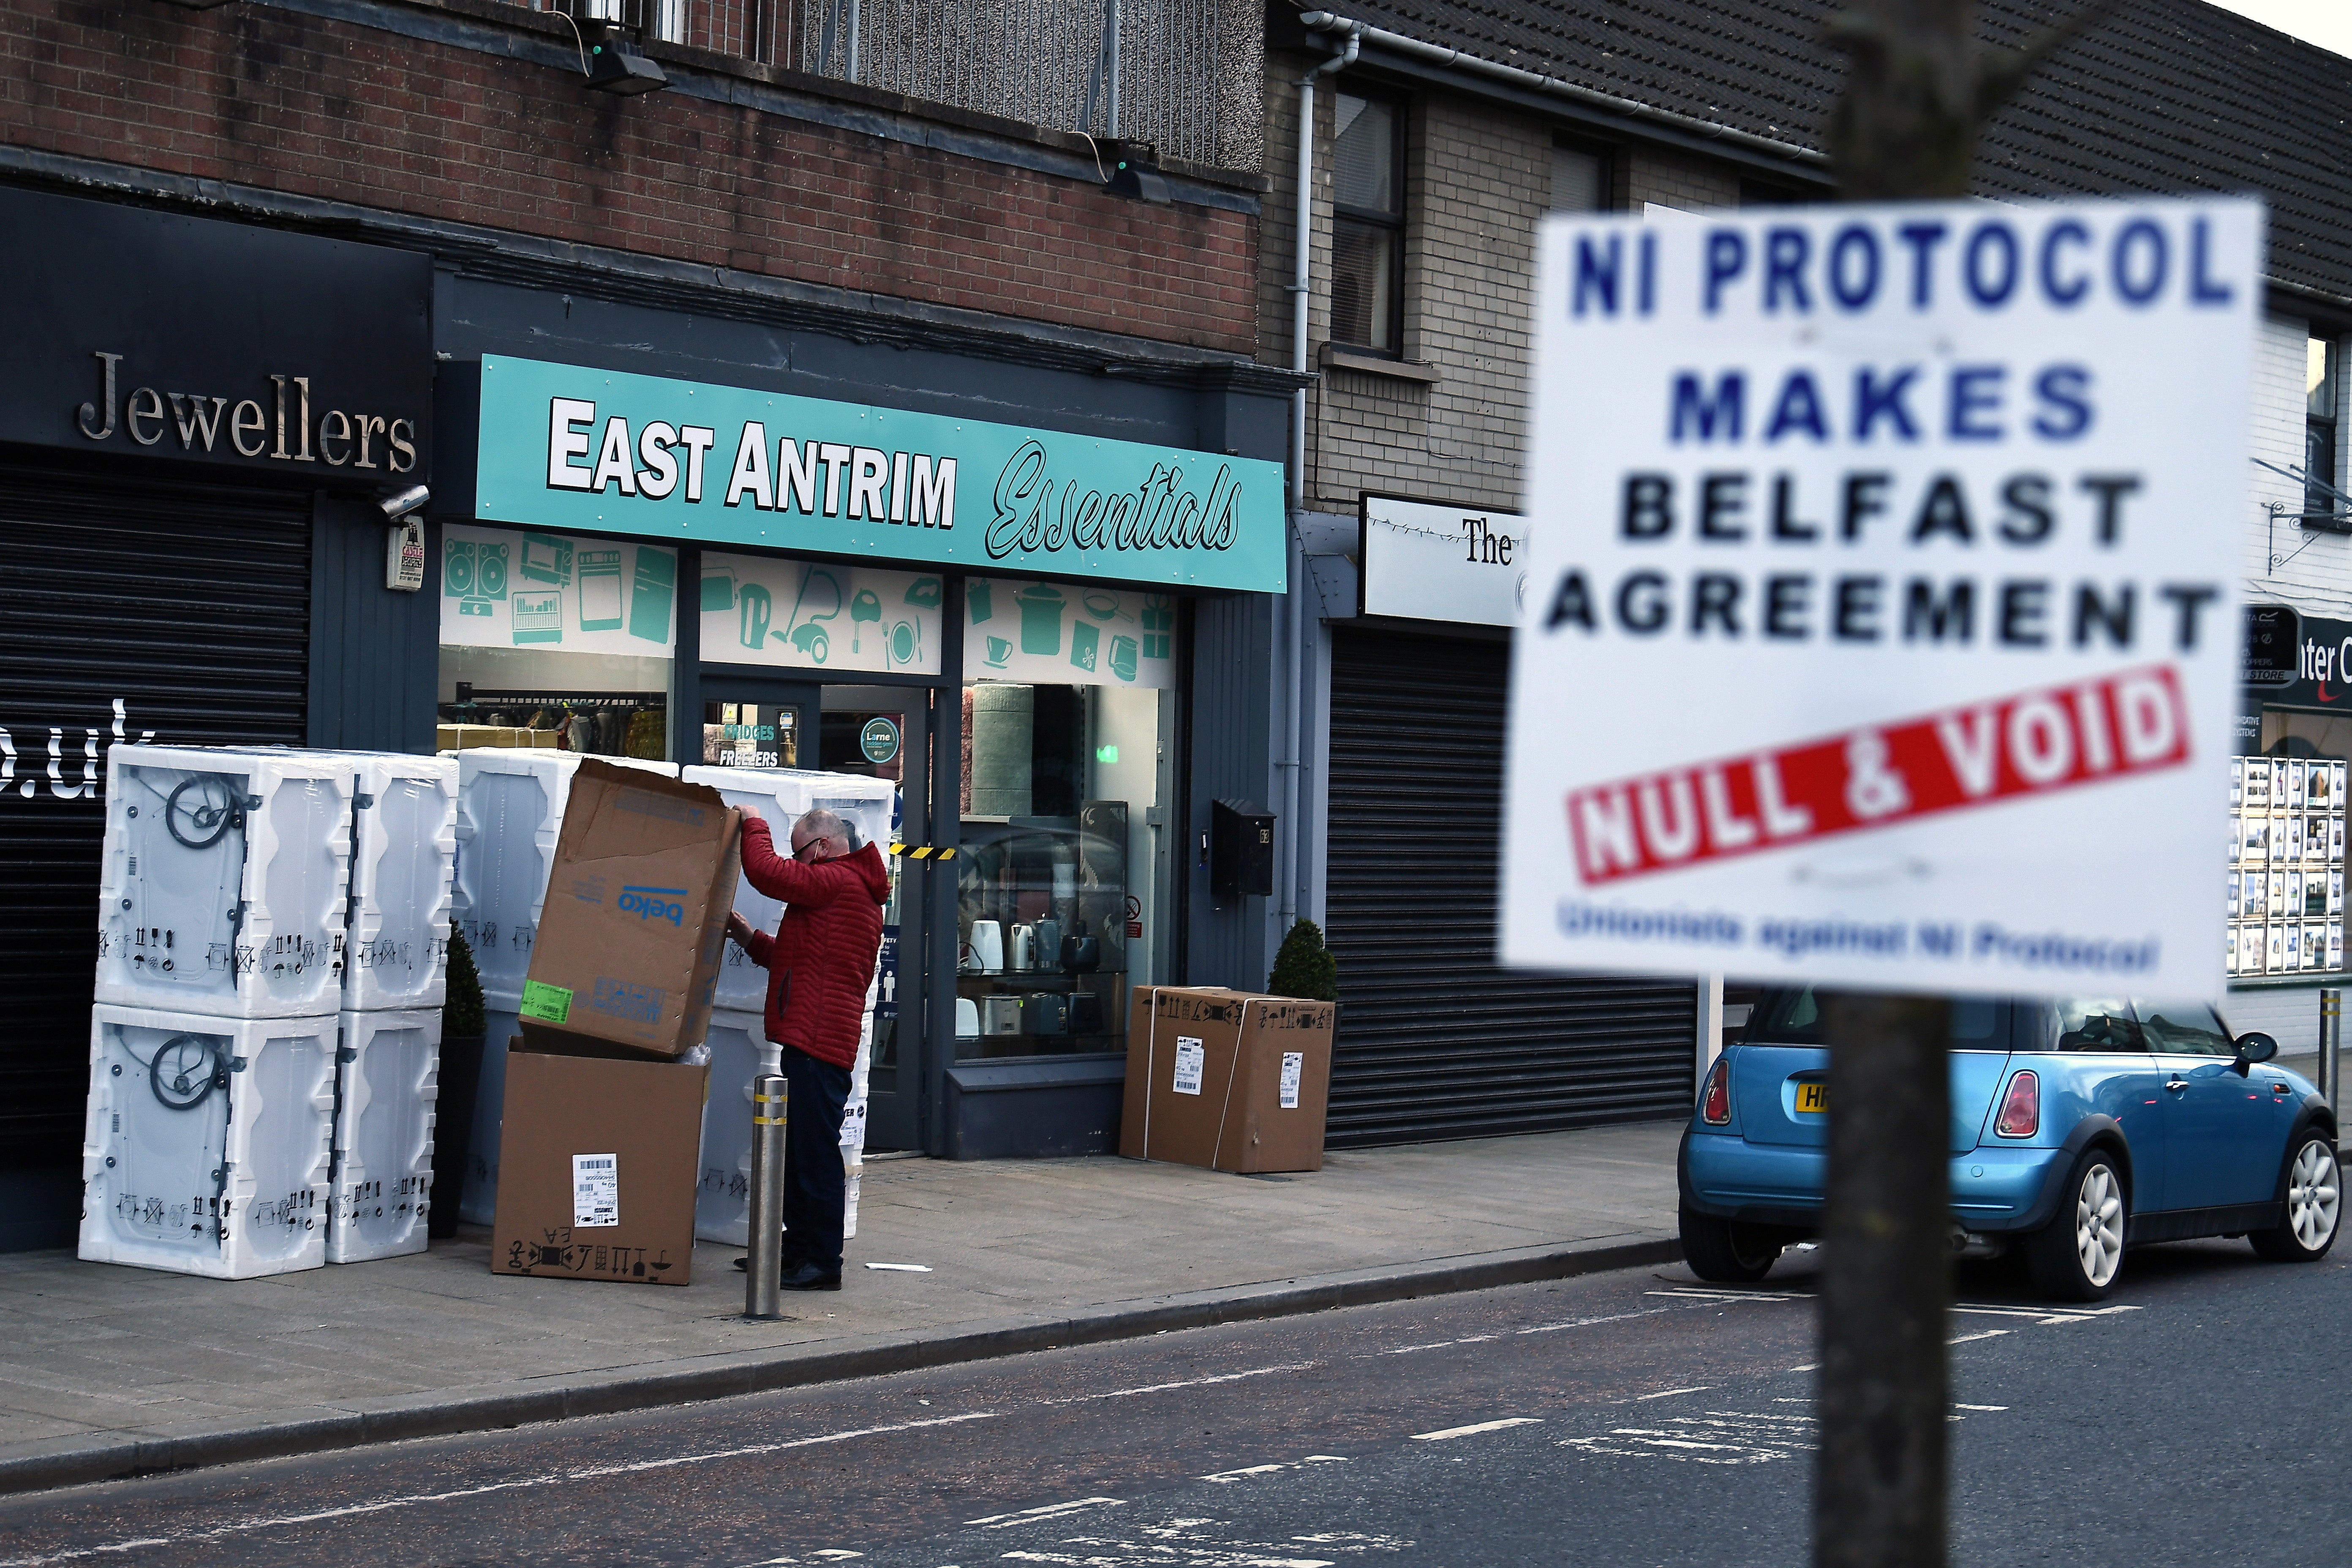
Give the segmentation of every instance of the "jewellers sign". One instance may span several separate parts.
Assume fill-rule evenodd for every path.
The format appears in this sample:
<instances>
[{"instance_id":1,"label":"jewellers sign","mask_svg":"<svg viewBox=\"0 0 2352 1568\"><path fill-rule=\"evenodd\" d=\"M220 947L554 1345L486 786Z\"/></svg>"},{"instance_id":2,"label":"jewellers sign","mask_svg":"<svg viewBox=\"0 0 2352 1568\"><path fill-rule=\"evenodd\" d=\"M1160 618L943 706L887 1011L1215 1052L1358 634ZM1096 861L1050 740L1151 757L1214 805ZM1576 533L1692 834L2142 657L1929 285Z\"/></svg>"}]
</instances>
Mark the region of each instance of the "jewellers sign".
<instances>
[{"instance_id":1,"label":"jewellers sign","mask_svg":"<svg viewBox=\"0 0 2352 1568\"><path fill-rule=\"evenodd\" d=\"M9 374L0 380L0 441L274 472L316 486L365 488L421 480L429 473L432 268L426 256L32 191L0 190L0 341L8 344Z\"/></svg>"},{"instance_id":2,"label":"jewellers sign","mask_svg":"<svg viewBox=\"0 0 2352 1568\"><path fill-rule=\"evenodd\" d=\"M486 521L929 563L996 574L1097 577L1185 587L1281 592L1286 585L1282 469L1270 462L971 420L498 356L482 360L475 516Z\"/></svg>"}]
</instances>

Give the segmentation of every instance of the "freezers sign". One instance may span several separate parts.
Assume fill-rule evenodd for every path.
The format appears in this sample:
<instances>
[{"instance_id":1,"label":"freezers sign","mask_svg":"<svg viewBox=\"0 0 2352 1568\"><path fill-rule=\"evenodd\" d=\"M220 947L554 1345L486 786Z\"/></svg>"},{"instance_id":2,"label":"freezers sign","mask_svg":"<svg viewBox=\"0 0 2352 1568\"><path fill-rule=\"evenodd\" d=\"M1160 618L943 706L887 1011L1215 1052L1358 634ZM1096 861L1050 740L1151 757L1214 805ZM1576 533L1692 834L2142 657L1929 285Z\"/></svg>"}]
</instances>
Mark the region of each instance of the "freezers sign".
<instances>
[{"instance_id":1,"label":"freezers sign","mask_svg":"<svg viewBox=\"0 0 2352 1568\"><path fill-rule=\"evenodd\" d=\"M1106 578L1183 587L1282 592L1286 564L1281 468L1270 462L905 411L498 356L482 360L475 516L486 521L931 563L982 572Z\"/></svg>"},{"instance_id":2,"label":"freezers sign","mask_svg":"<svg viewBox=\"0 0 2352 1568\"><path fill-rule=\"evenodd\" d=\"M2246 200L1853 205L1698 221L1556 220L1545 228L1529 469L1532 552L1513 689L1502 947L1508 962L1544 967L1725 973L1924 990L2218 994L2222 984L2225 784L2239 662L2237 587L2263 215Z\"/></svg>"}]
</instances>

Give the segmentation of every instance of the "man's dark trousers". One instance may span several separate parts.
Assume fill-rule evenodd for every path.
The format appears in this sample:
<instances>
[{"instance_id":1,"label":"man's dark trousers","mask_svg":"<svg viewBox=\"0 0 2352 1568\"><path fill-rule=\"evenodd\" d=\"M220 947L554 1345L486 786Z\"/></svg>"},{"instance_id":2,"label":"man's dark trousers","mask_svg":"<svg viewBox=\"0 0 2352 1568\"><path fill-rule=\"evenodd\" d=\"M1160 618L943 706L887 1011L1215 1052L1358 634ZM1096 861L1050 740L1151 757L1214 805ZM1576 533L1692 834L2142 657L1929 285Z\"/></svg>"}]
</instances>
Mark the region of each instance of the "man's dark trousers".
<instances>
[{"instance_id":1,"label":"man's dark trousers","mask_svg":"<svg viewBox=\"0 0 2352 1568\"><path fill-rule=\"evenodd\" d=\"M782 1243L782 1268L786 1274L811 1263L830 1275L839 1276L844 1262L845 1173L839 1143L852 1074L787 1045L781 1048L781 1068L788 1085L786 1152L782 1212L786 1229Z\"/></svg>"}]
</instances>

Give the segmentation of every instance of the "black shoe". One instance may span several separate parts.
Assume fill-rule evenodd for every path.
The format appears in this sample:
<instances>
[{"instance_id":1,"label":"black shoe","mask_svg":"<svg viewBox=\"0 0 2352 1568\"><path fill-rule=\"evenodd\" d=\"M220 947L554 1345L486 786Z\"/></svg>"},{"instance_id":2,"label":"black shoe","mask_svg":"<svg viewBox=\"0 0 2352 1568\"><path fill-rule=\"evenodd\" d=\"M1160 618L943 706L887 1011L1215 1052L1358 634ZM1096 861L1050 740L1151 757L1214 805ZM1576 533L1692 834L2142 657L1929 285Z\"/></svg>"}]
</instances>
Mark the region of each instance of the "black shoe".
<instances>
[{"instance_id":1,"label":"black shoe","mask_svg":"<svg viewBox=\"0 0 2352 1568\"><path fill-rule=\"evenodd\" d=\"M825 1270L814 1264L805 1264L785 1273L780 1280L780 1288L788 1290L840 1290L842 1278L838 1272Z\"/></svg>"},{"instance_id":2,"label":"black shoe","mask_svg":"<svg viewBox=\"0 0 2352 1568\"><path fill-rule=\"evenodd\" d=\"M732 1267L737 1272L748 1272L749 1259L747 1256L735 1258ZM800 1266L795 1264L789 1258L783 1258L780 1265L780 1275L788 1275Z\"/></svg>"}]
</instances>

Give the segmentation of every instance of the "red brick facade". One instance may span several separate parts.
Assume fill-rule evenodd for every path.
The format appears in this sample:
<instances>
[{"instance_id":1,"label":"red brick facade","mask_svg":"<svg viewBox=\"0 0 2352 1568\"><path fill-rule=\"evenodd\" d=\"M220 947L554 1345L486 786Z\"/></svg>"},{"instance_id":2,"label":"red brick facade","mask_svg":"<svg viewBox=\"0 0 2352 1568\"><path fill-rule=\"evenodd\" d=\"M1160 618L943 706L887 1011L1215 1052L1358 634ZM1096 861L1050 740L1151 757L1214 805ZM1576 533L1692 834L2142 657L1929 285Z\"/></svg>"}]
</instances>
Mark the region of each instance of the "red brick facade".
<instances>
[{"instance_id":1,"label":"red brick facade","mask_svg":"<svg viewBox=\"0 0 2352 1568\"><path fill-rule=\"evenodd\" d=\"M21 147L917 300L1246 354L1254 348L1256 218L1220 208L1146 205L1076 181L669 91L625 100L586 90L576 75L463 47L254 5L193 13L155 0L8 0L0 22L0 139ZM480 27L493 8L466 5L460 19Z\"/></svg>"}]
</instances>

